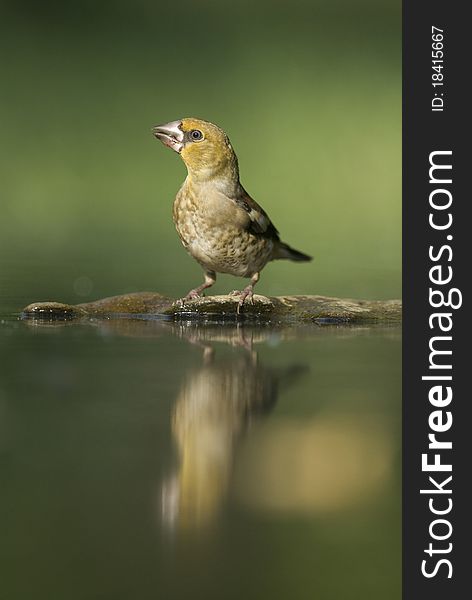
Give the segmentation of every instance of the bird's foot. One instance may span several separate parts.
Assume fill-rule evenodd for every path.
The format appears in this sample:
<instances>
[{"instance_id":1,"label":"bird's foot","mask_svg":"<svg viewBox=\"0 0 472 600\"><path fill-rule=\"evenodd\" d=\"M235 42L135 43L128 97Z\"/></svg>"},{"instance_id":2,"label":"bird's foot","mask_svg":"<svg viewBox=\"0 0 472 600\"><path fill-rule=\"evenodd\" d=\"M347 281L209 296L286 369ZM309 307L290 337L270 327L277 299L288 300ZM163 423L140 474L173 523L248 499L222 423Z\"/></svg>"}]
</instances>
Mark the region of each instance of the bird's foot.
<instances>
[{"instance_id":1,"label":"bird's foot","mask_svg":"<svg viewBox=\"0 0 472 600\"><path fill-rule=\"evenodd\" d=\"M242 291L236 290L232 291L229 295L239 297L239 300L237 310L238 315L241 308L246 300L253 302L253 285L248 285Z\"/></svg>"},{"instance_id":2,"label":"bird's foot","mask_svg":"<svg viewBox=\"0 0 472 600\"><path fill-rule=\"evenodd\" d=\"M190 290L185 297L178 299L175 304L176 304L181 307L183 307L186 301L193 300L203 297L205 295L202 291L197 288Z\"/></svg>"},{"instance_id":3,"label":"bird's foot","mask_svg":"<svg viewBox=\"0 0 472 600\"><path fill-rule=\"evenodd\" d=\"M205 296L205 295L200 289L196 288L189 291L187 295L185 296L184 300L192 300L200 298Z\"/></svg>"}]
</instances>

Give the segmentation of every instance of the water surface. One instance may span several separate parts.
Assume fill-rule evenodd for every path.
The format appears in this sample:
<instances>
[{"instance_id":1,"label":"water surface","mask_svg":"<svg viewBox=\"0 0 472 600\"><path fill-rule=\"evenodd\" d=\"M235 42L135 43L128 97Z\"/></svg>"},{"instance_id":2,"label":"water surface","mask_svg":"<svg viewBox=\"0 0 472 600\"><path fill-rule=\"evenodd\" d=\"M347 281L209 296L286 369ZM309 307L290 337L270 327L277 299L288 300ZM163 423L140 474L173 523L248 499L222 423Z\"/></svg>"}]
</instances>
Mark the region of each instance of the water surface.
<instances>
[{"instance_id":1,"label":"water surface","mask_svg":"<svg viewBox=\"0 0 472 600\"><path fill-rule=\"evenodd\" d=\"M12 600L31 598L50 600L185 598L236 599L288 598L305 599L398 598L400 594L400 331L395 328L313 326L289 329L264 326L201 326L151 320L92 320L87 324L23 322L5 314L1 324L0 442L2 535L1 540L2 597Z\"/></svg>"}]
</instances>

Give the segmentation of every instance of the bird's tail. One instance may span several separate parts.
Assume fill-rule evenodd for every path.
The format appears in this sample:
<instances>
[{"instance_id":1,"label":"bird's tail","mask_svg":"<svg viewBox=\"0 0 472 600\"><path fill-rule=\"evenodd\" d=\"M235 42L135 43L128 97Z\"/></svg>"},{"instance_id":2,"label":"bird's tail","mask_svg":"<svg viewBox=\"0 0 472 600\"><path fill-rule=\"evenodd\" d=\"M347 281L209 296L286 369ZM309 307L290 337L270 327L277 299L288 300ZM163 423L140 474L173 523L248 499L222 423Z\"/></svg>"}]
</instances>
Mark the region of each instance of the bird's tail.
<instances>
[{"instance_id":1,"label":"bird's tail","mask_svg":"<svg viewBox=\"0 0 472 600\"><path fill-rule=\"evenodd\" d=\"M288 259L294 261L300 262L304 262L311 261L312 257L303 253L292 248L287 244L280 242L275 250L274 255L274 259Z\"/></svg>"}]
</instances>

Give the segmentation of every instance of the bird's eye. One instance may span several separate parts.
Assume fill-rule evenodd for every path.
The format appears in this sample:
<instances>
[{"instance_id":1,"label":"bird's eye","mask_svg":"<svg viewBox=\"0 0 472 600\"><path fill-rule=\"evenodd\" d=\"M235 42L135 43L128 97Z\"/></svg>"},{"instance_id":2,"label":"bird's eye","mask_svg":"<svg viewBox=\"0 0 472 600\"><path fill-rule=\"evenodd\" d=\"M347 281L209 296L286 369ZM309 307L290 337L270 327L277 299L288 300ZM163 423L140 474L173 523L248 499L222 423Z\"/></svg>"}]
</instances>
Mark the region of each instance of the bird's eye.
<instances>
[{"instance_id":1,"label":"bird's eye","mask_svg":"<svg viewBox=\"0 0 472 600\"><path fill-rule=\"evenodd\" d=\"M203 134L200 130L194 129L196 130L192 130L190 134L193 141L199 141L203 139Z\"/></svg>"}]
</instances>

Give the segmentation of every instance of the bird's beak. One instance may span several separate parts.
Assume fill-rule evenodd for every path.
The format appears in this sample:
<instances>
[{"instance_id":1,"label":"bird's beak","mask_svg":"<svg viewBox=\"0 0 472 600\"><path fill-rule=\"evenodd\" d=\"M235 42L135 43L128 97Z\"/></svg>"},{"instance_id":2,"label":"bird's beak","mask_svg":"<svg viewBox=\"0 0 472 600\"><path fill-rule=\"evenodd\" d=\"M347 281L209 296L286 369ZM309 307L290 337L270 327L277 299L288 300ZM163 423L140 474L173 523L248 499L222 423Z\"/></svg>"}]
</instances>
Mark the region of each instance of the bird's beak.
<instances>
[{"instance_id":1,"label":"bird's beak","mask_svg":"<svg viewBox=\"0 0 472 600\"><path fill-rule=\"evenodd\" d=\"M152 127L152 134L165 145L177 152L180 153L183 147L184 138L184 134L181 129L182 121L174 121L161 125Z\"/></svg>"}]
</instances>

